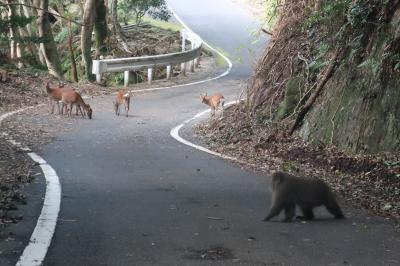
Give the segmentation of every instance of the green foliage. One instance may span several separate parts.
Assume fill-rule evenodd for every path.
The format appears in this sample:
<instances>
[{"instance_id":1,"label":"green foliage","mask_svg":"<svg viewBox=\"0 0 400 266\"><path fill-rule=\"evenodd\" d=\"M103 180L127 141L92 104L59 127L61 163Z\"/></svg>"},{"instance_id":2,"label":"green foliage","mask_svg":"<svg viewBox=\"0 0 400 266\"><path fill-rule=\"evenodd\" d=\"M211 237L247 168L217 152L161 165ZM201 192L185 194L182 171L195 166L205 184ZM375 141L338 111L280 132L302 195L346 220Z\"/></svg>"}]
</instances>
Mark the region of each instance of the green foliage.
<instances>
[{"instance_id":1,"label":"green foliage","mask_svg":"<svg viewBox=\"0 0 400 266\"><path fill-rule=\"evenodd\" d=\"M162 20L167 22L171 15L168 9L164 0L121 0L118 4L118 16L122 21L123 23L128 24L129 19L133 16L136 24L139 25L142 21L143 17L147 14L153 18Z\"/></svg>"},{"instance_id":2,"label":"green foliage","mask_svg":"<svg viewBox=\"0 0 400 266\"><path fill-rule=\"evenodd\" d=\"M304 84L302 84L302 77L294 77L290 79L289 79L287 83L286 83L284 100L280 103L276 116L276 120L280 120L286 117L292 113L295 109L300 100L301 96L302 86L303 88Z\"/></svg>"},{"instance_id":3,"label":"green foliage","mask_svg":"<svg viewBox=\"0 0 400 266\"><path fill-rule=\"evenodd\" d=\"M26 26L34 22L36 18L34 17L28 17L16 15L15 15L10 18L4 18L0 16L0 46L7 45L10 39L9 32L10 32L10 28L21 28ZM14 37L14 40L24 44L29 43L38 43L46 40L36 37L31 37L27 36L29 37L19 37L21 38ZM4 6L0 6L0 14L8 13L8 9Z\"/></svg>"},{"instance_id":4,"label":"green foliage","mask_svg":"<svg viewBox=\"0 0 400 266\"><path fill-rule=\"evenodd\" d=\"M311 16L305 21L303 26L307 27L305 28L311 27L317 24L323 24L332 23L332 22L344 17L345 14L351 0L338 0L334 1L324 1L322 6L320 10L313 12Z\"/></svg>"},{"instance_id":5,"label":"green foliage","mask_svg":"<svg viewBox=\"0 0 400 266\"><path fill-rule=\"evenodd\" d=\"M113 80L114 84L118 85L122 85L124 81L124 74L122 73L116 73L113 78Z\"/></svg>"},{"instance_id":6,"label":"green foliage","mask_svg":"<svg viewBox=\"0 0 400 266\"><path fill-rule=\"evenodd\" d=\"M363 68L367 69L373 73L375 75L377 74L381 65L379 61L374 58L367 58L365 61L358 65L359 68Z\"/></svg>"},{"instance_id":7,"label":"green foliage","mask_svg":"<svg viewBox=\"0 0 400 266\"><path fill-rule=\"evenodd\" d=\"M263 17L264 22L268 27L269 28L273 28L275 25L277 21L278 15L278 8L281 3L281 1L279 0L264 0L263 7L264 5L264 19Z\"/></svg>"},{"instance_id":8,"label":"green foliage","mask_svg":"<svg viewBox=\"0 0 400 266\"><path fill-rule=\"evenodd\" d=\"M67 39L69 35L69 29L67 28L62 28L57 34L54 39L57 43L61 43Z\"/></svg>"},{"instance_id":9,"label":"green foliage","mask_svg":"<svg viewBox=\"0 0 400 266\"><path fill-rule=\"evenodd\" d=\"M315 72L313 73L318 73L322 68L328 64L329 64L329 60L326 59L326 55L328 52L330 48L326 43L321 43L317 49L317 52L315 58L308 66L310 71Z\"/></svg>"},{"instance_id":10,"label":"green foliage","mask_svg":"<svg viewBox=\"0 0 400 266\"><path fill-rule=\"evenodd\" d=\"M388 0L373 0L369 1L361 0L338 0L336 1L324 1L320 9L310 13L310 15L303 25L303 30L318 31L322 29L328 33L326 35L318 34L322 42L328 44L328 50L321 54L318 50L316 58L312 64L310 64L310 68L320 69L325 63L323 61L324 55L329 50L333 50L339 45L348 49L347 60L355 60L359 68L366 68L372 71L375 75L381 66L380 62L369 55L374 52L370 49L366 51L368 45L371 41L373 32L378 37L375 45L375 49L379 49L388 44L392 38L391 34L388 34L387 25L385 21L385 10L388 10L394 1ZM400 67L395 60L392 60L395 69ZM392 54L393 59L396 55Z\"/></svg>"}]
</instances>

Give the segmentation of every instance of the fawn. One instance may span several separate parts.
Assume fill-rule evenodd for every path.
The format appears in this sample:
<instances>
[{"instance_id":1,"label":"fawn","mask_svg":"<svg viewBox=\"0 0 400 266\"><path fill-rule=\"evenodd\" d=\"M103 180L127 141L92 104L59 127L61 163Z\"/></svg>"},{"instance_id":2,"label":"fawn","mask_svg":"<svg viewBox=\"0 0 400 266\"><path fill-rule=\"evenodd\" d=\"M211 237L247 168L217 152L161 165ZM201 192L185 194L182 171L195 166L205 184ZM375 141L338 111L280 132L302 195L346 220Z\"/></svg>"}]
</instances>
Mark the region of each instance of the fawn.
<instances>
[{"instance_id":1,"label":"fawn","mask_svg":"<svg viewBox=\"0 0 400 266\"><path fill-rule=\"evenodd\" d=\"M83 100L81 96L78 92L71 90L66 90L62 92L61 97L62 104L61 113L63 113L64 107L67 113L67 105L70 105L69 110L69 116L71 116L72 110L73 105L75 105L78 113L78 109L83 117L85 117L85 112L82 112L82 107L87 114L89 119L92 119L92 110L89 104L86 104Z\"/></svg>"},{"instance_id":2,"label":"fawn","mask_svg":"<svg viewBox=\"0 0 400 266\"><path fill-rule=\"evenodd\" d=\"M210 106L211 110L211 116L214 116L217 109L218 109L220 105L223 111L224 105L224 100L225 100L224 96L220 93L215 93L214 95L208 96L207 97L207 93L204 95L200 94L200 98L202 102Z\"/></svg>"},{"instance_id":3,"label":"fawn","mask_svg":"<svg viewBox=\"0 0 400 266\"><path fill-rule=\"evenodd\" d=\"M115 114L119 116L120 114L120 105L123 104L124 104L126 115L127 118L128 116L128 115L130 104L130 93L125 90L121 90L117 92L116 98L114 104Z\"/></svg>"}]
</instances>

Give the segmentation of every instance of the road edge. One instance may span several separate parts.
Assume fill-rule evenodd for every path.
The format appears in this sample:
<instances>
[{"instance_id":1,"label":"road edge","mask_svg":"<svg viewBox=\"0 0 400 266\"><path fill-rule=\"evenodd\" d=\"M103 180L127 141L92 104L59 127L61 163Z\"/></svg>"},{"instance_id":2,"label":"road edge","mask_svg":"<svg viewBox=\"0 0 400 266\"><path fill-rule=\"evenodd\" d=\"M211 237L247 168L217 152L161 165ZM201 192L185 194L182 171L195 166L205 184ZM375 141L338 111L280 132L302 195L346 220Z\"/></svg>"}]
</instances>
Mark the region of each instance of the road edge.
<instances>
[{"instance_id":1,"label":"road edge","mask_svg":"<svg viewBox=\"0 0 400 266\"><path fill-rule=\"evenodd\" d=\"M216 53L220 56L227 62L228 66L228 67L224 72L219 75L215 77L209 78L206 79L188 83L168 86L164 87L160 87L152 88L137 90L131 90L129 91L133 93L138 92L142 92L155 91L168 89L173 88L188 86L195 85L208 82L219 79L227 75L231 72L233 65L232 61L226 56L221 52L214 48L210 45L200 36L199 36L202 40L203 44L204 44L211 50ZM191 32L193 32L193 31L177 14L170 5L167 0L166 1L166 3L168 8L180 24L186 29Z\"/></svg>"},{"instance_id":2,"label":"road edge","mask_svg":"<svg viewBox=\"0 0 400 266\"><path fill-rule=\"evenodd\" d=\"M46 256L47 252L52 240L56 226L60 209L61 199L61 187L57 173L43 158L20 143L8 137L8 133L2 132L2 135L6 137L6 140L28 155L32 160L40 166L46 181L46 190L41 212L37 221L37 223L33 231L28 244L25 248L16 265L17 266L37 266L41 265ZM0 128L2 123L6 118L29 109L37 107L39 105L24 108L14 111L6 113L0 116Z\"/></svg>"}]
</instances>

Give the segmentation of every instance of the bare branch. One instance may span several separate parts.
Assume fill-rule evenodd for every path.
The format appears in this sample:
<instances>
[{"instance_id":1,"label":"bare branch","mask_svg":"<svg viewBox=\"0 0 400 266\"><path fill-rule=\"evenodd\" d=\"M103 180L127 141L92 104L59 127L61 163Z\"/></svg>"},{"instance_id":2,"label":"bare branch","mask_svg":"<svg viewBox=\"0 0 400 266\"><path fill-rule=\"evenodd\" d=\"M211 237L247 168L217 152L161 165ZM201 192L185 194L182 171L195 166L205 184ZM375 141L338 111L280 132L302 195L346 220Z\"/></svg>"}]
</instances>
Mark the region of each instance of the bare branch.
<instances>
[{"instance_id":1,"label":"bare branch","mask_svg":"<svg viewBox=\"0 0 400 266\"><path fill-rule=\"evenodd\" d=\"M74 20L72 20L66 17L56 13L51 12L47 10L43 9L42 8L30 5L21 3L15 3L5 4L2 2L0 2L0 6L4 6L6 7L11 5L18 6L23 6L39 10L44 11L46 13L50 14L54 16L59 17L68 21L76 24L82 26L84 26L85 25L81 23Z\"/></svg>"}]
</instances>

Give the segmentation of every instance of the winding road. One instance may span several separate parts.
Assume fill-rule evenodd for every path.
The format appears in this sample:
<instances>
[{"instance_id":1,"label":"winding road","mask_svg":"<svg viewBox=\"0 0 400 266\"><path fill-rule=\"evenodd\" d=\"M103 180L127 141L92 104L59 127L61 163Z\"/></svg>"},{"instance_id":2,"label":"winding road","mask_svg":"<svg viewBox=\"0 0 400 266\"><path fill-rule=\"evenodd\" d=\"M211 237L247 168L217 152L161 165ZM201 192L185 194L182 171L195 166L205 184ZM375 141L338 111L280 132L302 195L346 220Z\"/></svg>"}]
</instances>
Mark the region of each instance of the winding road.
<instances>
[{"instance_id":1,"label":"winding road","mask_svg":"<svg viewBox=\"0 0 400 266\"><path fill-rule=\"evenodd\" d=\"M228 100L234 100L240 92L240 86L251 75L254 59L248 48L257 53L265 44L265 39L249 47L252 42L251 31L255 25L247 13L227 0L210 1L180 0L167 1L183 21L211 45L223 49L233 59L240 57L240 61L234 61L232 72L226 77L207 83L151 92L134 94L130 117L116 117L112 111L112 97L99 97L94 100L94 120L79 120L77 126L67 133L61 133L55 142L44 147L42 156L58 173L62 188L61 210L55 234L43 265L237 265L398 265L400 261L400 238L391 225L382 219L359 214L345 208L348 219L341 221L332 220L325 210L319 210L318 215L325 218L309 223L296 223L262 222L270 204L269 178L264 175L246 171L231 162L194 149L178 142L169 135L171 129L205 109L199 99L199 93L221 91ZM183 134L190 136L190 128L186 128Z\"/></svg>"}]
</instances>

